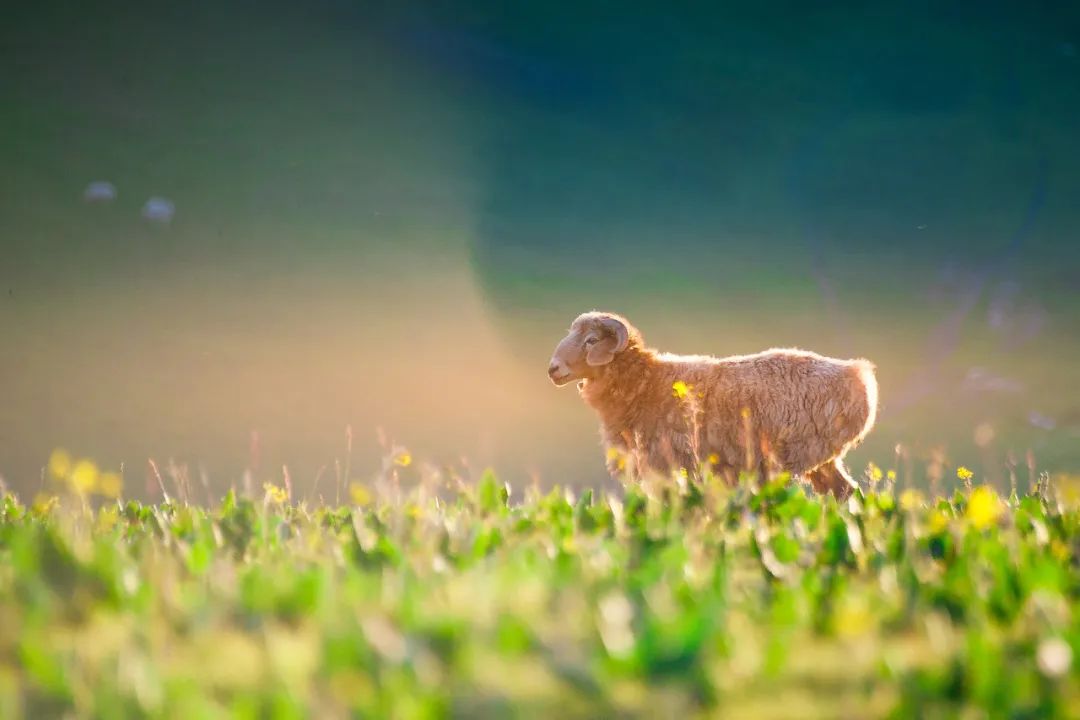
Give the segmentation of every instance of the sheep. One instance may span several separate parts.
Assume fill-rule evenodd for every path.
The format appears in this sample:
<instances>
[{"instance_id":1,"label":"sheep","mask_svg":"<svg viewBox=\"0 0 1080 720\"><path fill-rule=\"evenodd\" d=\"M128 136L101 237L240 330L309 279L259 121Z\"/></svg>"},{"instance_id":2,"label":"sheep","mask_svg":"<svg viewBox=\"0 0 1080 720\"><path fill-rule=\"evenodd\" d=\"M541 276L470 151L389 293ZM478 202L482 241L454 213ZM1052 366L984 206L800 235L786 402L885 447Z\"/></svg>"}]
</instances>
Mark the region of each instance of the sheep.
<instances>
[{"instance_id":1,"label":"sheep","mask_svg":"<svg viewBox=\"0 0 1080 720\"><path fill-rule=\"evenodd\" d=\"M609 472L615 477L625 472L635 480L648 471L670 474L681 469L692 474L705 465L732 484L741 471L757 472L763 479L782 470L809 482L817 493L830 492L842 501L858 488L843 464L843 456L863 439L874 425L877 407L876 367L866 359L840 360L797 349L773 349L750 355L719 358L702 355L686 356L661 353L645 345L641 333L624 318L613 313L592 311L578 316L555 349L547 374L556 387L577 381L581 398L598 413Z\"/></svg>"}]
</instances>

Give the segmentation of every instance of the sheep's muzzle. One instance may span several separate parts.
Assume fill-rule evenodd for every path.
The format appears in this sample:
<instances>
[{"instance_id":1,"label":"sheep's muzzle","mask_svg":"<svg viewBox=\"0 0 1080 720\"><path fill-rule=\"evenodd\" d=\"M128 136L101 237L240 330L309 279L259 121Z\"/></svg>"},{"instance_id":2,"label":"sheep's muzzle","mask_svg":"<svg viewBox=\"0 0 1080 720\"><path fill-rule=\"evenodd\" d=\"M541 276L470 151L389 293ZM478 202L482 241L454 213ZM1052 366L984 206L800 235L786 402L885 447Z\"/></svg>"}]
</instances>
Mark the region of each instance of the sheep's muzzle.
<instances>
[{"instance_id":1,"label":"sheep's muzzle","mask_svg":"<svg viewBox=\"0 0 1080 720\"><path fill-rule=\"evenodd\" d=\"M548 375L552 382L557 386L565 385L573 380L573 374L567 366L560 360L553 358L549 364Z\"/></svg>"}]
</instances>

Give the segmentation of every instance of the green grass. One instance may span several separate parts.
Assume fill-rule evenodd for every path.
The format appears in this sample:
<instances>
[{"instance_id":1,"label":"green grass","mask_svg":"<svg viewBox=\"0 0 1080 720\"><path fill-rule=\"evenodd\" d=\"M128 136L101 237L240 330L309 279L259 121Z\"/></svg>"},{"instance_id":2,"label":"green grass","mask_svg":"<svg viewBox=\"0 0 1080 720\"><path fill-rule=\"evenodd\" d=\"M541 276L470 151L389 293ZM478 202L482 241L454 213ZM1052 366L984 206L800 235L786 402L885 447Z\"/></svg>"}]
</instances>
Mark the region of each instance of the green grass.
<instances>
[{"instance_id":1,"label":"green grass","mask_svg":"<svg viewBox=\"0 0 1080 720\"><path fill-rule=\"evenodd\" d=\"M0 717L705 717L1074 717L1080 705L1080 568L1080 515L1075 477L1045 478L1029 495L1001 497L985 486L929 501L882 478L865 495L840 506L778 479L762 488L656 484L620 491L512 490L489 473L472 483L427 473L420 481L404 481L394 469L369 486L351 486L353 505L337 507L290 502L288 490L268 485L260 498L230 494L214 509L171 500L157 505L88 499L71 491L24 506L13 494L0 499Z\"/></svg>"}]
</instances>

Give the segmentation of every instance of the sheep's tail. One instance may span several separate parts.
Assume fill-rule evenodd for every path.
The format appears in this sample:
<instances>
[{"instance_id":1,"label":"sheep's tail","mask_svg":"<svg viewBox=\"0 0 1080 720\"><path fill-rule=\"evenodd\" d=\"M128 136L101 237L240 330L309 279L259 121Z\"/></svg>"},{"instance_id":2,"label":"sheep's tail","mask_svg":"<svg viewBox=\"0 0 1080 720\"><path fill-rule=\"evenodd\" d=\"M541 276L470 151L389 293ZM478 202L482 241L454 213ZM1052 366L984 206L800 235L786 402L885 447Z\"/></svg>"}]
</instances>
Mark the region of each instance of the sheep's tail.
<instances>
[{"instance_id":1,"label":"sheep's tail","mask_svg":"<svg viewBox=\"0 0 1080 720\"><path fill-rule=\"evenodd\" d=\"M858 444L872 429L876 421L878 406L878 384L876 379L874 363L862 358L851 361L849 368L849 394L844 413L845 424L851 435L850 447Z\"/></svg>"}]
</instances>

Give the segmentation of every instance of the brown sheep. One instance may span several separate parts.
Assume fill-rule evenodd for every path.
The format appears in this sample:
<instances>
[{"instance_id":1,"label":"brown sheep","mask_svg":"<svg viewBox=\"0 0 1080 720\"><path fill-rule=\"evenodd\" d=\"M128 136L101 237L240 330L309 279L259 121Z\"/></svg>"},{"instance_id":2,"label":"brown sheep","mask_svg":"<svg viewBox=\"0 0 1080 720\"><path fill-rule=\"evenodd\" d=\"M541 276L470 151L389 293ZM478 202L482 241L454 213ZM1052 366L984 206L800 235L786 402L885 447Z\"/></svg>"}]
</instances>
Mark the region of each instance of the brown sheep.
<instances>
[{"instance_id":1,"label":"brown sheep","mask_svg":"<svg viewBox=\"0 0 1080 720\"><path fill-rule=\"evenodd\" d=\"M753 471L764 477L783 470L808 480L817 492L830 492L842 500L858 487L841 462L844 455L862 440L874 425L878 392L873 363L863 359L839 360L796 349L775 349L751 355L722 358L663 354L645 346L641 334L626 319L611 313L590 311L575 319L566 337L555 348L548 375L557 387L576 380L583 400L599 414L609 470L615 476L625 470L634 478L647 471L669 474L680 468L692 473L706 462L715 473L733 483L740 471Z\"/></svg>"}]
</instances>

